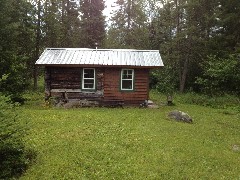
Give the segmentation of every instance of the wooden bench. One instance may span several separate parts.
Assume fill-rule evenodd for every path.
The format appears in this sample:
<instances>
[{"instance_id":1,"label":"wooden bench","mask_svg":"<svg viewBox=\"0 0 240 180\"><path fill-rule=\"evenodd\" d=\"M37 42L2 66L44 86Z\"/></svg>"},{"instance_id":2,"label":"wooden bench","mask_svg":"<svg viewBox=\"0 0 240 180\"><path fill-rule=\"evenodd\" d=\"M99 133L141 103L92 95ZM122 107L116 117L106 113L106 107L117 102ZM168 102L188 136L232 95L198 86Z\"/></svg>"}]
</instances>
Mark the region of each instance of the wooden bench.
<instances>
[{"instance_id":1,"label":"wooden bench","mask_svg":"<svg viewBox=\"0 0 240 180\"><path fill-rule=\"evenodd\" d=\"M52 90L49 92L53 93L60 93L61 95L61 97L59 97L61 101L63 101L65 103L69 102L68 93L79 93L82 91L79 89L51 89Z\"/></svg>"},{"instance_id":2,"label":"wooden bench","mask_svg":"<svg viewBox=\"0 0 240 180\"><path fill-rule=\"evenodd\" d=\"M64 100L64 101L68 101L70 99L77 99L81 100L82 99L86 99L91 100L92 98L95 102L95 99L101 99L103 95L103 92L101 91L83 91L80 89L51 89L50 93L57 93L58 98Z\"/></svg>"}]
</instances>

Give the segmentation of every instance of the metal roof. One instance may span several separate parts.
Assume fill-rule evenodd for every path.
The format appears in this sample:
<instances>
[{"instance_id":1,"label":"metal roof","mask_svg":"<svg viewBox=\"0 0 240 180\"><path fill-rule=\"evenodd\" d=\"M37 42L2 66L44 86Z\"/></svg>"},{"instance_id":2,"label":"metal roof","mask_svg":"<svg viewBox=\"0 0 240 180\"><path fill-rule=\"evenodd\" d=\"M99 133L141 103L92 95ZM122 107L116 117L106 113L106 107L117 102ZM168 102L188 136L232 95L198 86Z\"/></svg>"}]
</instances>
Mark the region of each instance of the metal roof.
<instances>
[{"instance_id":1,"label":"metal roof","mask_svg":"<svg viewBox=\"0 0 240 180\"><path fill-rule=\"evenodd\" d=\"M158 50L144 50L122 49L98 49L76 48L46 48L40 57L36 62L36 65L45 65L43 66L52 65L77 65L87 65L110 66L121 66L154 67L158 67L163 66L163 63L160 54Z\"/></svg>"}]
</instances>

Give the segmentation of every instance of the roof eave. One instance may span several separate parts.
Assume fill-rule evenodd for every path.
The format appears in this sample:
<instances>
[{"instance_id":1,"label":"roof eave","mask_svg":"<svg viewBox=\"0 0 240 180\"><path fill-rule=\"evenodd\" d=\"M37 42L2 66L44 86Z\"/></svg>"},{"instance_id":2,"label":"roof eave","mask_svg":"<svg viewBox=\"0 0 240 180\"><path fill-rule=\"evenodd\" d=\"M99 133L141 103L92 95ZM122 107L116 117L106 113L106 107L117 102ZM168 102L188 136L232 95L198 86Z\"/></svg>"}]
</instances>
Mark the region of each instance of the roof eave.
<instances>
[{"instance_id":1,"label":"roof eave","mask_svg":"<svg viewBox=\"0 0 240 180\"><path fill-rule=\"evenodd\" d=\"M159 68L163 67L163 65L155 66L142 66L126 65L104 65L88 64L36 64L37 66L52 67L110 67L125 68L147 68L151 69L155 68Z\"/></svg>"}]
</instances>

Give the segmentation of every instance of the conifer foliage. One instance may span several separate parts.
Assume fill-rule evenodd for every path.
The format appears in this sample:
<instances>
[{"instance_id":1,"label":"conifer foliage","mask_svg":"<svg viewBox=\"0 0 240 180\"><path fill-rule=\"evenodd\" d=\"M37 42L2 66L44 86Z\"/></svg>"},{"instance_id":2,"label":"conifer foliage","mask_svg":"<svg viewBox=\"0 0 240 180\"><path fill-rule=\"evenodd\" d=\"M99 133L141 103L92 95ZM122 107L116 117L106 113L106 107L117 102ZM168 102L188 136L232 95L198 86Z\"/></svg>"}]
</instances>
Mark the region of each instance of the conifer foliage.
<instances>
[{"instance_id":1,"label":"conifer foliage","mask_svg":"<svg viewBox=\"0 0 240 180\"><path fill-rule=\"evenodd\" d=\"M80 4L81 20L81 34L83 35L81 41L81 45L82 47L93 48L97 45L101 47L103 46L103 42L105 35L105 18L103 15L104 5L104 1L102 0L82 0Z\"/></svg>"},{"instance_id":2,"label":"conifer foliage","mask_svg":"<svg viewBox=\"0 0 240 180\"><path fill-rule=\"evenodd\" d=\"M0 77L7 77L0 84L0 90L14 99L19 99L20 94L27 86L30 80L34 77L36 88L37 84L37 68L33 65L45 47L69 47L96 48L96 42L100 48L123 48L146 49L159 49L166 67L163 74L170 74L173 81L173 87L181 92L191 90L201 92L206 84L200 83L197 79L210 77L203 74L209 71L203 65L214 57L218 60L228 59L229 62L234 59L238 62L240 50L240 38L239 34L240 28L239 19L239 15L240 0L227 1L223 0L204 0L200 1L196 0L189 1L185 0L173 0L169 1L157 0L115 0L115 4L109 22L105 23L105 17L102 13L105 8L105 0L17 0L10 0L6 1L0 1L0 23L1 27L0 32L1 39L0 44ZM221 91L226 90L232 92L237 92L233 89L229 90L225 82L219 84ZM157 71L153 73L159 81L161 87L161 71ZM236 71L232 78L238 79L239 71ZM228 72L235 72L235 68L234 70Z\"/></svg>"},{"instance_id":3,"label":"conifer foliage","mask_svg":"<svg viewBox=\"0 0 240 180\"><path fill-rule=\"evenodd\" d=\"M116 9L117 10L113 12L113 15L111 19L111 25L109 29L108 34L107 46L112 46L112 48L129 48L144 49L148 49L148 30L147 32L148 27L146 26L147 18L146 14L144 12L144 1L142 0L138 1L134 0L117 0L115 4Z\"/></svg>"},{"instance_id":4,"label":"conifer foliage","mask_svg":"<svg viewBox=\"0 0 240 180\"><path fill-rule=\"evenodd\" d=\"M165 78L161 78L167 74L172 76L166 79L172 79L167 84L171 84L175 89L181 92L192 90L199 92L205 89L206 84L197 82L200 78L205 79L210 76L205 75L208 66L202 66L208 64L207 61L212 60L211 56L220 61L224 59L230 64L234 64L239 57L240 48L239 29L239 9L240 5L238 0L229 1L219 0L205 0L201 1L195 0L191 1L183 0L176 0L168 1L156 0L152 1L144 0L137 1L133 0L116 0L116 7L112 14L111 23L108 33L107 44L115 48L157 49L160 50L166 68L154 72L152 77L159 80L158 87L166 86ZM227 81L223 83L218 83L218 89L222 91L230 91ZM231 78L238 79L239 73L231 74ZM234 68L229 72L235 72L236 66L228 66ZM231 88L231 91L237 93L236 88ZM219 77L221 80L225 77Z\"/></svg>"},{"instance_id":5,"label":"conifer foliage","mask_svg":"<svg viewBox=\"0 0 240 180\"><path fill-rule=\"evenodd\" d=\"M19 120L18 114L16 108L16 104L11 103L11 99L0 93L0 160L0 179L15 179L23 174L31 162L35 157L34 151L25 148L24 144L21 138L22 138L26 130L27 129L19 124L21 124ZM2 80L0 78L0 83Z\"/></svg>"}]
</instances>

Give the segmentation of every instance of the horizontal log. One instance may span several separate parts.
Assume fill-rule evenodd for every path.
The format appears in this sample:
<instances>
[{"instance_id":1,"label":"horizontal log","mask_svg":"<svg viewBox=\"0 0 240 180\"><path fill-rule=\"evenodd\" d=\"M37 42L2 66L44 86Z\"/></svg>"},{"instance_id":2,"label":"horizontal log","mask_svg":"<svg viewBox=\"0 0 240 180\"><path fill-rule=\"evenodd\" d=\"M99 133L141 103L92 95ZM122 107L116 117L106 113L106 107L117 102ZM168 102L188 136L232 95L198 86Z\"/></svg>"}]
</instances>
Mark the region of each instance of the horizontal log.
<instances>
[{"instance_id":1,"label":"horizontal log","mask_svg":"<svg viewBox=\"0 0 240 180\"><path fill-rule=\"evenodd\" d=\"M148 85L144 85L140 84L142 85L138 84L136 85L135 85L134 89L146 89L144 90L148 89Z\"/></svg>"},{"instance_id":2,"label":"horizontal log","mask_svg":"<svg viewBox=\"0 0 240 180\"><path fill-rule=\"evenodd\" d=\"M51 89L51 92L60 93L65 93L65 92L69 94L75 94L73 93L77 94L90 95L94 94L101 95L104 93L101 91L93 91L95 92L89 91L83 91L80 89Z\"/></svg>"},{"instance_id":3,"label":"horizontal log","mask_svg":"<svg viewBox=\"0 0 240 180\"><path fill-rule=\"evenodd\" d=\"M82 90L80 89L51 89L51 92L67 92L69 93L76 92L74 93L78 92L82 92Z\"/></svg>"},{"instance_id":4,"label":"horizontal log","mask_svg":"<svg viewBox=\"0 0 240 180\"><path fill-rule=\"evenodd\" d=\"M53 74L51 75L51 79L66 78L66 79L71 77L72 78L77 78L81 79L81 74L77 74L71 73L72 74L68 73L61 74L63 73L59 74Z\"/></svg>"},{"instance_id":5,"label":"horizontal log","mask_svg":"<svg viewBox=\"0 0 240 180\"><path fill-rule=\"evenodd\" d=\"M59 68L55 67L50 69L51 74L58 74L59 73L60 74L72 72L75 73L79 73L80 72L81 73L82 72L82 68Z\"/></svg>"},{"instance_id":6,"label":"horizontal log","mask_svg":"<svg viewBox=\"0 0 240 180\"><path fill-rule=\"evenodd\" d=\"M135 82L141 82L144 83L142 82L147 83L148 81L148 79L137 79L136 77Z\"/></svg>"},{"instance_id":7,"label":"horizontal log","mask_svg":"<svg viewBox=\"0 0 240 180\"><path fill-rule=\"evenodd\" d=\"M139 98L140 97L141 98L147 96L147 94L108 94L104 93L104 97L118 97L133 98Z\"/></svg>"},{"instance_id":8,"label":"horizontal log","mask_svg":"<svg viewBox=\"0 0 240 180\"><path fill-rule=\"evenodd\" d=\"M87 98L90 99L88 98L95 99L103 97L102 95L98 94L79 94L81 93L78 94L74 93L70 93L69 95L68 93L68 98L73 99L85 99Z\"/></svg>"},{"instance_id":9,"label":"horizontal log","mask_svg":"<svg viewBox=\"0 0 240 180\"><path fill-rule=\"evenodd\" d=\"M71 84L76 85L80 85L81 82L79 81L69 81L65 80L63 81L53 80L52 79L51 84L69 84L70 85Z\"/></svg>"},{"instance_id":10,"label":"horizontal log","mask_svg":"<svg viewBox=\"0 0 240 180\"><path fill-rule=\"evenodd\" d=\"M133 93L144 92L148 92L148 88L144 87L140 88L139 87L135 87L133 91L121 90L120 91L119 87L115 88L104 88L104 92L107 93L116 93L120 92L125 93Z\"/></svg>"},{"instance_id":11,"label":"horizontal log","mask_svg":"<svg viewBox=\"0 0 240 180\"><path fill-rule=\"evenodd\" d=\"M59 84L51 84L51 89L79 89L80 87L80 85L73 85Z\"/></svg>"},{"instance_id":12,"label":"horizontal log","mask_svg":"<svg viewBox=\"0 0 240 180\"><path fill-rule=\"evenodd\" d=\"M52 86L55 85L60 85L68 87L67 89L80 89L80 85L81 87L80 83L76 83L70 82L69 83L63 82L65 83L55 84L51 84Z\"/></svg>"},{"instance_id":13,"label":"horizontal log","mask_svg":"<svg viewBox=\"0 0 240 180\"><path fill-rule=\"evenodd\" d=\"M68 76L70 77L59 77L51 78L51 82L69 82L80 83L82 81L80 77L74 77Z\"/></svg>"}]
</instances>

